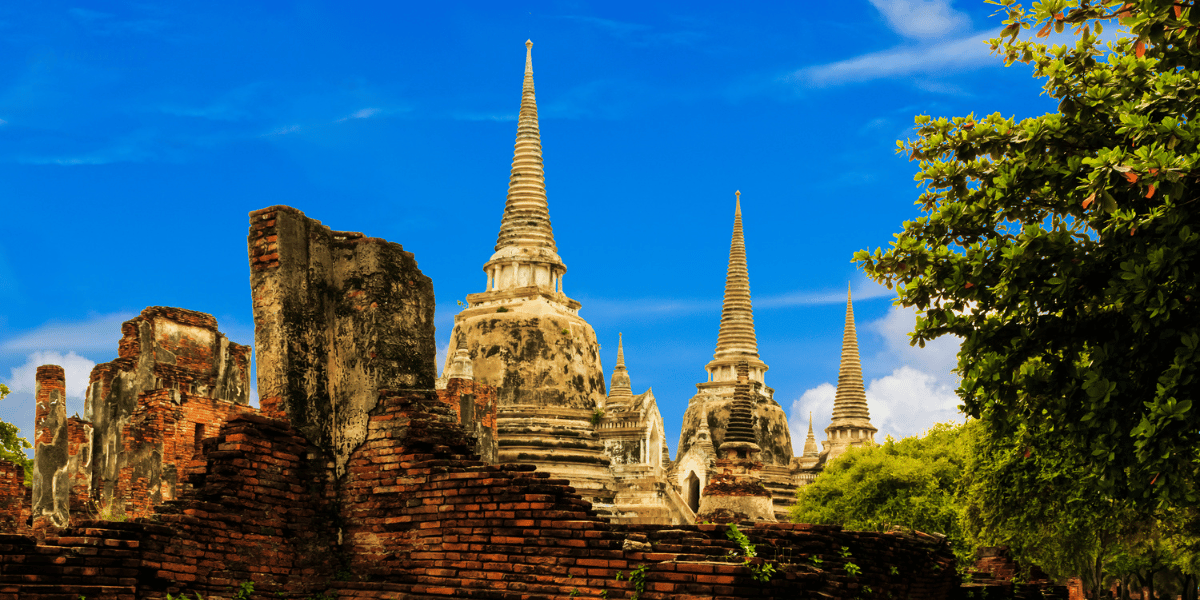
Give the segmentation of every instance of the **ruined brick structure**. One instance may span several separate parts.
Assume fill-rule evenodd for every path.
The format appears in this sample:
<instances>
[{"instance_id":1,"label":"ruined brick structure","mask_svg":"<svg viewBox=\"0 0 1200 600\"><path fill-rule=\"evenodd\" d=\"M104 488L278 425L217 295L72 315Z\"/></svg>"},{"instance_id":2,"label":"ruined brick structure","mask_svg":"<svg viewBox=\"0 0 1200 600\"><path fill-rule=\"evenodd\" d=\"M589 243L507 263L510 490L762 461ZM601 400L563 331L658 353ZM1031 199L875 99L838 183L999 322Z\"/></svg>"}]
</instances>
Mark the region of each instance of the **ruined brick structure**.
<instances>
[{"instance_id":1,"label":"ruined brick structure","mask_svg":"<svg viewBox=\"0 0 1200 600\"><path fill-rule=\"evenodd\" d=\"M24 470L22 466L0 458L0 533L7 534L23 534L29 532L29 521L31 516L32 496L32 489L24 485Z\"/></svg>"},{"instance_id":2,"label":"ruined brick structure","mask_svg":"<svg viewBox=\"0 0 1200 600\"><path fill-rule=\"evenodd\" d=\"M249 348L228 341L210 315L176 308L150 307L123 325L117 360L93 367L85 397L85 415L66 417L64 371L57 365L39 366L36 379L35 448L31 510L33 530L38 533L102 515L110 518L147 517L158 504L177 497L183 484L180 473L199 448L202 439L214 435L231 416L254 409L248 405Z\"/></svg>"},{"instance_id":3,"label":"ruined brick structure","mask_svg":"<svg viewBox=\"0 0 1200 600\"><path fill-rule=\"evenodd\" d=\"M46 526L42 543L30 536L0 535L0 597L39 600L163 599L167 594L198 593L208 600L232 597L240 582L254 582L254 598L299 600L320 595L339 599L510 598L643 598L855 598L869 587L876 596L940 600L958 590L953 556L943 538L921 534L850 532L831 526L741 523L760 556L748 564L722 525L626 525L609 523L564 479L523 464L488 464L477 455L477 441L460 426L461 414L434 390L432 286L397 244L346 236L332 247L341 267L370 255L342 285L289 285L289 277L325 276L303 261L288 263L327 231L295 209L275 207L251 214L250 248L256 308L274 306L277 311L256 310L256 340L279 344L259 357L259 390L272 390L271 417L244 411L229 417L178 470L177 495L124 522L72 519L67 527ZM167 389L190 395L197 388L181 385L150 390L164 397L145 410L143 441L154 425L168 427ZM306 346L300 341L328 339L347 331L388 337L387 343L364 338L359 346ZM767 561L778 570L768 581L755 581L751 567ZM281 223L304 236L270 230ZM308 337L292 337L304 321ZM313 384L317 371L332 375ZM388 298L381 290L402 290ZM346 386L347 373L359 377Z\"/></svg>"},{"instance_id":4,"label":"ruined brick structure","mask_svg":"<svg viewBox=\"0 0 1200 600\"><path fill-rule=\"evenodd\" d=\"M148 307L137 317L123 323L118 359L93 367L85 400L84 428L91 428L90 439L80 439L79 452L70 454L76 462L80 488L91 490L79 508L91 501L90 517L99 512L115 517L147 516L155 505L178 497L183 483L181 471L200 447L201 440L214 435L228 418L254 409L248 405L250 348L230 341L218 330L216 320L207 314L177 308ZM92 478L84 487L83 477Z\"/></svg>"}]
</instances>

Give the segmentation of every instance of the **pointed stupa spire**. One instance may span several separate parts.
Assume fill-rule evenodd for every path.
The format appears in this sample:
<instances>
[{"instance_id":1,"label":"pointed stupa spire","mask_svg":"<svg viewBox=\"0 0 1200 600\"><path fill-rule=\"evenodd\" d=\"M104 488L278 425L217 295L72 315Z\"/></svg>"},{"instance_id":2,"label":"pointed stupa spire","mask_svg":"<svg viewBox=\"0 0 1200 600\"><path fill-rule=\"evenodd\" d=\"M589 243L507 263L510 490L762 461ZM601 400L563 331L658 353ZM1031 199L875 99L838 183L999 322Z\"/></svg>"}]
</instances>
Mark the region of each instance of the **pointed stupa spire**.
<instances>
[{"instance_id":1,"label":"pointed stupa spire","mask_svg":"<svg viewBox=\"0 0 1200 600\"><path fill-rule=\"evenodd\" d=\"M623 351L623 341L622 334L619 333L618 351L616 362L611 380L608 399L610 404L628 404L632 402L633 397L630 378L626 369Z\"/></svg>"},{"instance_id":2,"label":"pointed stupa spire","mask_svg":"<svg viewBox=\"0 0 1200 600\"><path fill-rule=\"evenodd\" d=\"M833 410L833 417L830 428L839 428L847 426L874 428L869 424L869 413L866 399L856 334L850 289L848 285L845 325L840 366Z\"/></svg>"},{"instance_id":3,"label":"pointed stupa spire","mask_svg":"<svg viewBox=\"0 0 1200 600\"><path fill-rule=\"evenodd\" d=\"M758 358L758 353L753 318L740 204L740 191L736 191L734 224L728 264L725 290L720 329L714 359L730 357Z\"/></svg>"},{"instance_id":4,"label":"pointed stupa spire","mask_svg":"<svg viewBox=\"0 0 1200 600\"><path fill-rule=\"evenodd\" d=\"M546 248L553 252L557 252L549 215L533 77L531 49L533 44L531 40L526 40L527 53L521 106L518 118L518 128L506 205L495 250L511 246Z\"/></svg>"},{"instance_id":5,"label":"pointed stupa spire","mask_svg":"<svg viewBox=\"0 0 1200 600\"><path fill-rule=\"evenodd\" d=\"M802 454L803 457L815 457L819 452L813 429L813 416L810 410L810 415L806 440Z\"/></svg>"}]
</instances>

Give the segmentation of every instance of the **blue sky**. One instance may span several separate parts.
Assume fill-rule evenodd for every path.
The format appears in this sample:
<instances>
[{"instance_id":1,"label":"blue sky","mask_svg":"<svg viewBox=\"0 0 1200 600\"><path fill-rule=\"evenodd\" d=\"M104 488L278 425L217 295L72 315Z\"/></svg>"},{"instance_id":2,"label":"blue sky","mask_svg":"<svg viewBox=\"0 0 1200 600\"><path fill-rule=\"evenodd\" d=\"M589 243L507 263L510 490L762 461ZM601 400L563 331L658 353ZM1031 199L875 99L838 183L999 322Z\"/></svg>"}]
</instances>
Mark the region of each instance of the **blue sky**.
<instances>
[{"instance_id":1,"label":"blue sky","mask_svg":"<svg viewBox=\"0 0 1200 600\"><path fill-rule=\"evenodd\" d=\"M482 266L492 252L507 189L527 39L531 37L551 216L560 253L569 269L563 283L599 336L606 374L615 360L617 333L622 332L635 393L654 388L674 452L681 417L715 347L736 189L741 191L760 356L771 367L766 380L801 432L810 409L820 430L828 423L841 343L846 285L853 286L864 374L878 435L915 435L937 421L955 418L954 340L941 340L920 351L906 346L913 313L891 307L891 293L866 280L850 261L853 251L888 244L904 220L916 217L915 165L895 153L895 140L912 136L912 117L999 113L1024 118L1055 110L1026 66L1004 67L983 42L1002 28L990 5L962 0L867 0L832 3L626 3L604 2L352 3L41 3L0 6L0 200L6 226L0 238L0 379L15 391L0 404L0 417L31 433L33 372L40 363L66 366L71 410L82 412L82 391L91 365L116 358L119 323L153 304L211 312L232 341L253 343L245 238L249 211L276 204L292 205L330 226L402 243L435 283L439 348L446 344L458 300L485 287Z\"/></svg>"}]
</instances>

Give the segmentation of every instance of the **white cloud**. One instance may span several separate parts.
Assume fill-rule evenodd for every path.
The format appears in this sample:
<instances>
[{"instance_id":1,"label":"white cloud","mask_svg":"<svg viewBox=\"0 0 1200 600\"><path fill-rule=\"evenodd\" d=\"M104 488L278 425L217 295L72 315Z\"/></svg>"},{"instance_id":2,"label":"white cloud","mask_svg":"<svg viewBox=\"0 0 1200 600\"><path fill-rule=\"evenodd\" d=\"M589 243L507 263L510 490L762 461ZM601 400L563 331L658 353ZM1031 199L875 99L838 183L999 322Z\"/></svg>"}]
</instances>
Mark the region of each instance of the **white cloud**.
<instances>
[{"instance_id":1,"label":"white cloud","mask_svg":"<svg viewBox=\"0 0 1200 600\"><path fill-rule=\"evenodd\" d=\"M959 400L952 385L943 378L904 365L888 376L871 381L866 393L872 422L879 430L876 437L877 441L882 441L887 434L897 439L922 433L936 423L952 421L963 422L963 416L958 411Z\"/></svg>"},{"instance_id":2,"label":"white cloud","mask_svg":"<svg viewBox=\"0 0 1200 600\"><path fill-rule=\"evenodd\" d=\"M951 372L957 365L957 355L962 341L954 336L943 336L926 343L924 348L909 345L909 334L915 327L916 310L912 308L893 307L882 319L866 324L865 329L879 334L884 339L884 348L872 359L877 363L894 369L904 365L912 366L921 371L935 375L939 381L950 384L952 388L957 387L957 378Z\"/></svg>"},{"instance_id":3,"label":"white cloud","mask_svg":"<svg viewBox=\"0 0 1200 600\"><path fill-rule=\"evenodd\" d=\"M828 290L819 292L805 291L799 291L773 296L768 296L753 300L753 308L775 308L799 306L845 303L847 293L843 290ZM853 300L862 300L883 297L890 297L894 295L892 291L865 276L860 276L859 280L851 284Z\"/></svg>"},{"instance_id":4,"label":"white cloud","mask_svg":"<svg viewBox=\"0 0 1200 600\"><path fill-rule=\"evenodd\" d=\"M605 318L636 316L641 319L663 318L702 313L715 313L721 311L722 301L718 299L699 300L693 299L646 298L625 300L579 297L587 308L588 314ZM845 303L846 293L845 289L820 290L799 290L771 296L752 297L752 307L756 310ZM855 301L891 296L895 293L883 286L863 276L852 284L852 296Z\"/></svg>"},{"instance_id":5,"label":"white cloud","mask_svg":"<svg viewBox=\"0 0 1200 600\"><path fill-rule=\"evenodd\" d=\"M49 322L31 331L0 343L0 352L10 352L22 353L50 350L107 351L115 353L121 335L121 324L137 315L131 313L95 314L85 321L65 322Z\"/></svg>"},{"instance_id":6,"label":"white cloud","mask_svg":"<svg viewBox=\"0 0 1200 600\"><path fill-rule=\"evenodd\" d=\"M439 374L439 375L444 374L444 365L447 357L449 346L449 342L443 344L439 343L435 344L436 351L435 358L435 372Z\"/></svg>"},{"instance_id":7,"label":"white cloud","mask_svg":"<svg viewBox=\"0 0 1200 600\"><path fill-rule=\"evenodd\" d=\"M950 0L869 0L883 14L892 29L903 36L914 38L936 38L957 30L962 30L970 27L970 20L968 16L952 9Z\"/></svg>"},{"instance_id":8,"label":"white cloud","mask_svg":"<svg viewBox=\"0 0 1200 600\"><path fill-rule=\"evenodd\" d=\"M809 414L812 413L814 434L820 449L820 442L825 439L824 430L831 420L832 410L836 389L834 385L827 382L806 391L799 399L793 401L789 411L788 422L792 437L793 453L797 456L801 455L807 436Z\"/></svg>"},{"instance_id":9,"label":"white cloud","mask_svg":"<svg viewBox=\"0 0 1200 600\"><path fill-rule=\"evenodd\" d=\"M353 119L366 119L378 114L382 111L377 108L365 108L354 112L348 116L336 120L335 122L341 122Z\"/></svg>"},{"instance_id":10,"label":"white cloud","mask_svg":"<svg viewBox=\"0 0 1200 600\"><path fill-rule=\"evenodd\" d=\"M291 125L289 126L283 127L275 130L265 135L267 136L281 136L296 132L301 130L300 125Z\"/></svg>"},{"instance_id":11,"label":"white cloud","mask_svg":"<svg viewBox=\"0 0 1200 600\"><path fill-rule=\"evenodd\" d=\"M66 355L55 351L39 351L29 354L25 364L11 369L11 376L5 383L15 393L23 392L31 394L35 392L37 367L44 365L57 365L64 368L66 381L67 409L68 416L74 413L83 414L83 401L91 371L97 363L69 351Z\"/></svg>"},{"instance_id":12,"label":"white cloud","mask_svg":"<svg viewBox=\"0 0 1200 600\"><path fill-rule=\"evenodd\" d=\"M0 119L0 126L6 125L8 123L6 120L2 119Z\"/></svg>"},{"instance_id":13,"label":"white cloud","mask_svg":"<svg viewBox=\"0 0 1200 600\"><path fill-rule=\"evenodd\" d=\"M825 87L885 78L913 75L944 75L948 73L969 70L988 65L1002 66L1001 59L990 54L990 47L986 41L988 34L980 32L938 43L915 46L907 45L827 64L808 67L796 71L788 77L793 82L813 87Z\"/></svg>"}]
</instances>

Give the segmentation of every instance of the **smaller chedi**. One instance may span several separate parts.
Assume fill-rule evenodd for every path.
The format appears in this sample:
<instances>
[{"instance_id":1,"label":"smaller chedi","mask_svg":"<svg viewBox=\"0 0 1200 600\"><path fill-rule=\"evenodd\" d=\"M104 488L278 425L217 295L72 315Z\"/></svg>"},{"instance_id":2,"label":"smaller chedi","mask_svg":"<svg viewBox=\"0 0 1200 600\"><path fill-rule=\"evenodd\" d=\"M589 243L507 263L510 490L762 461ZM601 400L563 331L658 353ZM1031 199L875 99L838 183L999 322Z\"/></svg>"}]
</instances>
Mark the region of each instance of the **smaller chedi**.
<instances>
[{"instance_id":1,"label":"smaller chedi","mask_svg":"<svg viewBox=\"0 0 1200 600\"><path fill-rule=\"evenodd\" d=\"M749 379L749 364L743 361L736 365L737 380L729 420L726 426L724 440L718 449L718 456L714 462L714 473L702 492L697 520L710 522L776 521L771 492L762 483L761 447L756 443L751 403L752 389L763 384Z\"/></svg>"},{"instance_id":2,"label":"smaller chedi","mask_svg":"<svg viewBox=\"0 0 1200 600\"><path fill-rule=\"evenodd\" d=\"M847 295L847 307L841 359L833 411L833 418L830 424L825 430L827 439L823 443L823 451L828 454L826 460L835 458L851 447L875 445L874 435L878 430L870 423L869 412L862 375L851 297L848 288Z\"/></svg>"}]
</instances>

